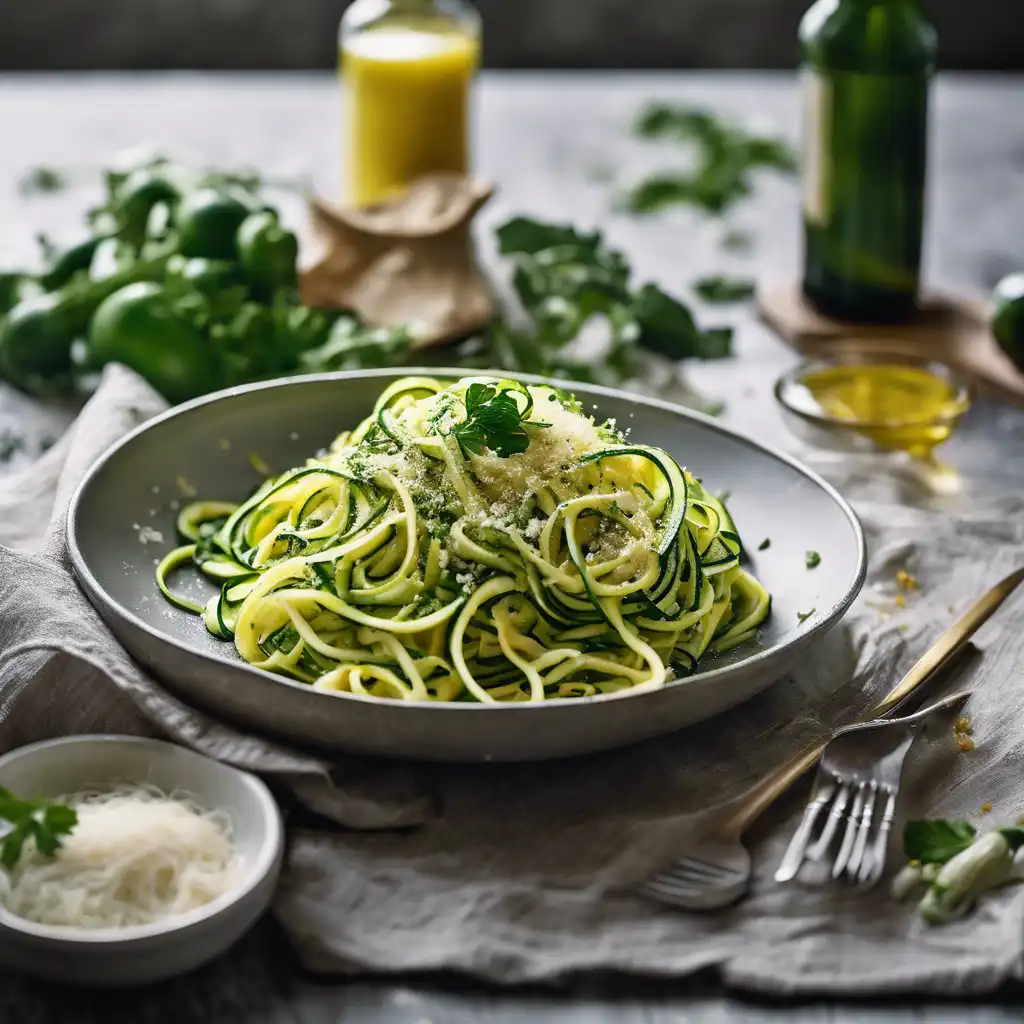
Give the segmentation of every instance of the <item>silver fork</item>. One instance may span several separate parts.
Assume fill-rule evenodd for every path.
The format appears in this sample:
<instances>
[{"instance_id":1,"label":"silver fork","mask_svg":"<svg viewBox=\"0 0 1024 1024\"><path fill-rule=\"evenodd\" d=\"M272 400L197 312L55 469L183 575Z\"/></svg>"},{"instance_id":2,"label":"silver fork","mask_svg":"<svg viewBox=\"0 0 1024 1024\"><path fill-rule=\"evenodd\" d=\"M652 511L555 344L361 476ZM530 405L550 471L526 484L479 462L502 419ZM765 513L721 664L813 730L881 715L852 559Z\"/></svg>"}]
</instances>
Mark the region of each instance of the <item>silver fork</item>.
<instances>
[{"instance_id":1,"label":"silver fork","mask_svg":"<svg viewBox=\"0 0 1024 1024\"><path fill-rule=\"evenodd\" d=\"M819 744L773 772L732 806L728 817L720 823L714 832L669 868L640 886L638 892L660 902L690 910L710 910L725 906L742 897L750 886L751 860L742 843L743 834L771 805L816 765L824 747ZM979 599L950 627L943 633L900 682L871 712L872 719L888 715L921 686L932 683L955 672L963 658L978 652L969 642L970 637L989 619L1024 578L1024 567L1004 578Z\"/></svg>"},{"instance_id":2,"label":"silver fork","mask_svg":"<svg viewBox=\"0 0 1024 1024\"><path fill-rule=\"evenodd\" d=\"M796 877L805 860L822 861L832 848L845 819L842 838L830 871L833 879L843 878L867 888L875 884L883 874L904 760L925 721L936 712L948 710L963 703L971 694L961 691L909 716L853 725L837 731L826 746L819 765L815 787L800 824L776 872L775 881L786 882ZM831 808L817 837L811 842L819 820L829 806Z\"/></svg>"}]
</instances>

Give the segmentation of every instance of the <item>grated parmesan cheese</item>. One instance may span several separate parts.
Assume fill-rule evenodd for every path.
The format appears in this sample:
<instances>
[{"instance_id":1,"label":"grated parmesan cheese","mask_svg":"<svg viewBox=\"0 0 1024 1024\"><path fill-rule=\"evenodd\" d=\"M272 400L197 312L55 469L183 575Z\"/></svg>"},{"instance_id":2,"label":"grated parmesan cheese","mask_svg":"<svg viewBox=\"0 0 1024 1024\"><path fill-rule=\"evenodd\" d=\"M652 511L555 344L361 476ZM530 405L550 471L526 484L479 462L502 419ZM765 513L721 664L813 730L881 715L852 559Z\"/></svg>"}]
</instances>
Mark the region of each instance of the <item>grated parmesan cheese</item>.
<instances>
[{"instance_id":1,"label":"grated parmesan cheese","mask_svg":"<svg viewBox=\"0 0 1024 1024\"><path fill-rule=\"evenodd\" d=\"M592 417L585 417L566 408L557 400L537 402L531 418L551 425L531 430L530 444L526 451L504 458L491 454L473 456L471 460L472 471L489 497L511 506L518 506L526 496L537 491L584 455L609 447L609 441L595 424Z\"/></svg>"}]
</instances>

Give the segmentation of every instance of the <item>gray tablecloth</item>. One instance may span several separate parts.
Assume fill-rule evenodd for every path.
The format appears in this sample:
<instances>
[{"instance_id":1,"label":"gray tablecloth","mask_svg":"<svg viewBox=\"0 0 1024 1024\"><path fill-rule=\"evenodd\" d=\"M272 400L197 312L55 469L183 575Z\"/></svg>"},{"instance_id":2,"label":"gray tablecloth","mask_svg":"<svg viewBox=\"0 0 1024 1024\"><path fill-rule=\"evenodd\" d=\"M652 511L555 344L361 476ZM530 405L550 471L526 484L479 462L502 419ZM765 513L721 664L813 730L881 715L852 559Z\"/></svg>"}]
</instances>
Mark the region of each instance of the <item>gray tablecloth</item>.
<instances>
[{"instance_id":1,"label":"gray tablecloth","mask_svg":"<svg viewBox=\"0 0 1024 1024\"><path fill-rule=\"evenodd\" d=\"M957 513L859 501L870 544L869 587L843 624L805 657L797 670L760 696L709 724L628 749L564 762L524 766L391 766L347 757L331 763L243 733L183 705L129 661L82 596L71 577L63 542L63 512L76 480L106 446L162 407L159 399L137 377L115 367L69 433L33 467L0 483L0 589L0 749L58 734L95 731L159 734L274 779L338 825L317 830L293 828L275 912L308 967L333 973L449 969L504 983L546 979L593 968L672 976L716 966L728 982L773 993L978 992L1024 974L1024 889L991 895L970 919L929 931L882 887L866 895L842 888L780 887L770 879L799 812L803 792L771 811L749 839L757 870L752 896L737 907L708 916L662 909L631 894L629 886L686 850L757 778L802 745L856 716L882 695L951 618L997 579L1024 561L1024 497L982 506L963 501ZM976 750L960 752L947 725L916 745L908 762L902 812L978 817L982 803L993 803L991 821L1008 822L1021 815L1020 769L1024 754L1024 589L978 637L984 654L957 683L977 687L968 710L975 727ZM896 572L905 567L921 584L896 606ZM864 481L837 465L830 474L856 498Z\"/></svg>"}]
</instances>

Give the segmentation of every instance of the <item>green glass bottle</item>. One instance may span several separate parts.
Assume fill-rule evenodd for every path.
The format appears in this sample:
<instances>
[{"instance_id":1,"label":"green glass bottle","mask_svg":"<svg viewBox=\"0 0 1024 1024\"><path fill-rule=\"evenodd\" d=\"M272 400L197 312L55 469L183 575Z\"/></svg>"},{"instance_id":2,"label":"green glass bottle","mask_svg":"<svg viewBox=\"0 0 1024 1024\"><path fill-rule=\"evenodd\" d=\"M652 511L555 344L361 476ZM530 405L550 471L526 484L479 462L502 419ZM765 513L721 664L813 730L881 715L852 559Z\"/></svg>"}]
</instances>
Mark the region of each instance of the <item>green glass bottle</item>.
<instances>
[{"instance_id":1,"label":"green glass bottle","mask_svg":"<svg viewBox=\"0 0 1024 1024\"><path fill-rule=\"evenodd\" d=\"M934 74L937 45L936 31L917 0L818 0L804 16L800 30L805 140L803 194L805 237L804 294L825 315L856 321L895 322L914 314L919 287L926 177L929 85Z\"/></svg>"}]
</instances>

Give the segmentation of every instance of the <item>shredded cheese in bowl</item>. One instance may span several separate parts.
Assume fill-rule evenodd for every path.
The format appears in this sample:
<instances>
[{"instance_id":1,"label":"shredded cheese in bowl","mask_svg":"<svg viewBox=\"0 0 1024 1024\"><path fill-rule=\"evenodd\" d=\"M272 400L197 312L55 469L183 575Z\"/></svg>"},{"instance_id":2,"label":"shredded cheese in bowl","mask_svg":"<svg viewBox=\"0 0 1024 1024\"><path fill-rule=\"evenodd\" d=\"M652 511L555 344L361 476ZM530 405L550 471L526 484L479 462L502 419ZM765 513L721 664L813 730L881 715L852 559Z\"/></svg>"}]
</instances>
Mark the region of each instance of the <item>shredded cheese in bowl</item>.
<instances>
[{"instance_id":1,"label":"shredded cheese in bowl","mask_svg":"<svg viewBox=\"0 0 1024 1024\"><path fill-rule=\"evenodd\" d=\"M35 923L84 929L120 928L162 922L200 908L228 892L241 879L243 862L232 841L230 817L223 811L206 811L186 793L165 794L156 787L125 784L102 790L87 790L57 799L77 811L78 823L53 857L44 857L30 840L17 863L6 876L0 873L0 901L9 912Z\"/></svg>"}]
</instances>

